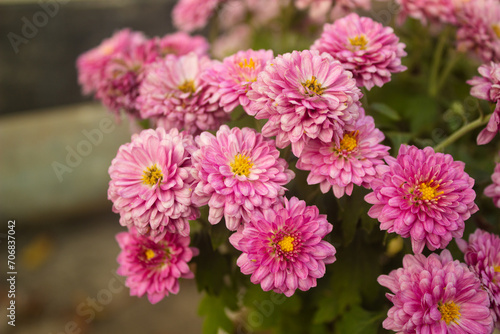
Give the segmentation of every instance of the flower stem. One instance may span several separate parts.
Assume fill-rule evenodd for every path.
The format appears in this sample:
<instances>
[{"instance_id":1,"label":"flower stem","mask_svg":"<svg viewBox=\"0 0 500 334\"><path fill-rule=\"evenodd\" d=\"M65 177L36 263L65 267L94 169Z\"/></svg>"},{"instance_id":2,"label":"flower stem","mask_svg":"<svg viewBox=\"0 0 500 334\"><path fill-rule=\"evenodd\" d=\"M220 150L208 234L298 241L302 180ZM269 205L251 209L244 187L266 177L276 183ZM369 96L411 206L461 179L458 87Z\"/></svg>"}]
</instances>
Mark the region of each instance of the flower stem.
<instances>
[{"instance_id":1,"label":"flower stem","mask_svg":"<svg viewBox=\"0 0 500 334\"><path fill-rule=\"evenodd\" d=\"M454 142L467 133L487 123L492 114L490 114L484 117L480 117L474 121L470 123L466 124L447 138L437 145L434 148L435 151L441 151L446 147Z\"/></svg>"},{"instance_id":2,"label":"flower stem","mask_svg":"<svg viewBox=\"0 0 500 334\"><path fill-rule=\"evenodd\" d=\"M439 68L441 64L441 60L443 56L443 52L447 41L448 35L448 29L444 29L441 34L439 38L438 43L435 49L429 79L429 95L433 97L437 96L438 90L438 83L437 83Z\"/></svg>"}]
</instances>

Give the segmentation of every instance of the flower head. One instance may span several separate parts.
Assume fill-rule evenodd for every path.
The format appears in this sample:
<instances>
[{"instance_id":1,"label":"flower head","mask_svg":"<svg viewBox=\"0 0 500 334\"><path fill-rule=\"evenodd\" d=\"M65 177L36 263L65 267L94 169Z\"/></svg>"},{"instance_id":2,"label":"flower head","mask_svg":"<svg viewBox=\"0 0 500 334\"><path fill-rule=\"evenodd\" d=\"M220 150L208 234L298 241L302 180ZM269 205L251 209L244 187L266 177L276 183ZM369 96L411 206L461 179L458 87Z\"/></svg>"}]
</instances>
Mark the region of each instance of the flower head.
<instances>
[{"instance_id":1,"label":"flower head","mask_svg":"<svg viewBox=\"0 0 500 334\"><path fill-rule=\"evenodd\" d=\"M331 142L335 135L341 135L346 128L352 127L359 115L359 107L358 100L362 94L350 72L345 70L340 63L325 53L321 54L317 51L304 50L280 55L270 62L258 76L247 96L249 97L250 103L247 108L247 112L259 119L268 119L262 130L263 135L267 137L276 136L276 142L279 149L291 144L294 155L299 157L307 140L317 138L324 142Z\"/></svg>"},{"instance_id":2,"label":"flower head","mask_svg":"<svg viewBox=\"0 0 500 334\"><path fill-rule=\"evenodd\" d=\"M147 293L149 301L153 304L158 302L171 293L176 295L179 290L179 278L193 278L194 276L187 264L193 256L198 255L198 249L189 247L190 241L189 236L183 236L173 233L166 233L162 238L155 242L148 238L136 233L134 229L130 231L118 233L116 239L121 249L121 252L117 259L120 266L117 271L118 274L127 277L125 285L130 288L130 295L140 297Z\"/></svg>"},{"instance_id":3,"label":"flower head","mask_svg":"<svg viewBox=\"0 0 500 334\"><path fill-rule=\"evenodd\" d=\"M468 80L467 83L472 86L470 93L474 97L495 103L500 102L500 63L490 62L490 64L484 64L479 67L478 71L481 75L480 77L478 76L473 77L473 79Z\"/></svg>"},{"instance_id":4,"label":"flower head","mask_svg":"<svg viewBox=\"0 0 500 334\"><path fill-rule=\"evenodd\" d=\"M180 56L186 55L193 52L199 56L202 56L207 54L209 47L209 45L205 37L199 35L191 36L184 32L175 32L177 33L168 34L161 38L156 38L155 41L159 50L160 55L163 57L169 54Z\"/></svg>"},{"instance_id":5,"label":"flower head","mask_svg":"<svg viewBox=\"0 0 500 334\"><path fill-rule=\"evenodd\" d=\"M189 235L189 225L188 220L196 219L198 215L198 210L191 202L191 187L194 180L190 174L191 162L188 150L193 150L194 144L192 137L175 129L166 132L162 127L155 130L149 129L132 136L132 142L121 146L109 169L111 180L109 184L108 197L113 203L113 211L120 214L120 224L124 226L135 227L139 233L149 236L154 241L161 240L167 232L178 233L184 236Z\"/></svg>"},{"instance_id":6,"label":"flower head","mask_svg":"<svg viewBox=\"0 0 500 334\"><path fill-rule=\"evenodd\" d=\"M324 276L325 272L325 264L334 263L336 250L332 245L322 239L332 230L332 226L326 219L326 215L320 215L316 206L306 206L305 202L293 197L289 200L284 199L284 204L278 203L271 208L255 213L251 220L230 237L230 243L237 249L243 252L237 260L237 264L243 273L251 276L252 283L261 285L264 291L272 290L278 293L283 293L287 296L292 296L297 288L304 291L316 286L316 280Z\"/></svg>"},{"instance_id":7,"label":"flower head","mask_svg":"<svg viewBox=\"0 0 500 334\"><path fill-rule=\"evenodd\" d=\"M473 189L474 181L464 170L464 162L454 161L450 154L436 153L429 146L421 150L414 146L401 145L397 158L387 157L386 161L389 165L377 166L380 177L373 180L371 184L373 192L365 196L365 200L373 205L367 214L373 218L377 218L381 224L379 229L397 233L405 238L411 237L412 246L414 253L421 253L425 245L431 250L446 247L453 237L458 238L462 237L464 229L464 221L479 209L474 201L476 195Z\"/></svg>"},{"instance_id":8,"label":"flower head","mask_svg":"<svg viewBox=\"0 0 500 334\"><path fill-rule=\"evenodd\" d=\"M469 235L468 243L462 239L457 240L457 243L464 254L465 263L469 266L470 270L477 276L481 283L483 288L488 293L491 303L491 307L493 311L493 318L496 323L496 327L500 328L500 237L496 235L477 229L473 234Z\"/></svg>"},{"instance_id":9,"label":"flower head","mask_svg":"<svg viewBox=\"0 0 500 334\"><path fill-rule=\"evenodd\" d=\"M370 183L377 174L375 167L384 163L383 158L388 155L389 147L379 144L385 138L381 131L376 128L372 117L364 115L357 120L353 131L346 132L340 141L329 143L324 143L318 140L310 140L306 145L296 165L297 168L310 171L307 180L308 184L319 184L323 193L327 192L332 188L334 195L339 198L346 194L351 195L354 185L362 186L368 188Z\"/></svg>"},{"instance_id":10,"label":"flower head","mask_svg":"<svg viewBox=\"0 0 500 334\"><path fill-rule=\"evenodd\" d=\"M482 289L479 281L465 264L453 260L448 250L443 250L440 255L432 253L428 258L421 254L412 255L406 254L403 260L403 267L393 271L388 275L381 275L378 279L378 283L392 291L386 294L387 298L394 304L388 312L388 316L383 323L383 328L400 333L449 333L488 334L492 332L493 323L489 308L488 294Z\"/></svg>"},{"instance_id":11,"label":"flower head","mask_svg":"<svg viewBox=\"0 0 500 334\"><path fill-rule=\"evenodd\" d=\"M216 130L222 122L227 120L228 116L218 104L218 100L214 95L218 88L209 85L202 77L203 72L212 66L212 61L206 56L200 57L194 53L178 57L170 54L163 60L157 62L148 67L145 77L139 91L140 95L138 100L141 117L153 119L157 125L169 129L173 128L184 129L193 135L205 130Z\"/></svg>"},{"instance_id":12,"label":"flower head","mask_svg":"<svg viewBox=\"0 0 500 334\"><path fill-rule=\"evenodd\" d=\"M311 49L327 53L339 61L345 69L352 72L358 87L364 86L369 90L375 85L380 87L391 80L391 74L403 71L407 68L401 64L401 57L406 56L405 44L399 43L399 39L394 33L392 28L384 26L368 17L360 17L353 13L345 17L337 20L332 24L325 24L321 37L312 45Z\"/></svg>"},{"instance_id":13,"label":"flower head","mask_svg":"<svg viewBox=\"0 0 500 334\"><path fill-rule=\"evenodd\" d=\"M494 203L496 207L500 208L500 163L496 163L496 168L495 166L494 172L491 177L493 183L487 186L484 191L484 194L488 197L492 198Z\"/></svg>"},{"instance_id":14,"label":"flower head","mask_svg":"<svg viewBox=\"0 0 500 334\"><path fill-rule=\"evenodd\" d=\"M264 138L261 134L250 128L231 128L223 124L214 136L208 132L202 133L196 140L200 150L193 153L192 158L197 183L193 195L193 202L200 206L209 204L209 221L212 225L217 223L224 217L228 229L236 230L242 221L246 221L251 214L264 208L268 208L277 201L279 197L284 195L285 190L284 186L294 177L294 173L288 169L288 165L285 160L279 157L279 152L274 145L274 141Z\"/></svg>"},{"instance_id":15,"label":"flower head","mask_svg":"<svg viewBox=\"0 0 500 334\"><path fill-rule=\"evenodd\" d=\"M212 85L218 88L217 95L220 95L220 104L226 112L229 112L241 104L244 108L248 105L249 101L246 95L252 83L256 81L257 76L264 68L267 63L274 58L272 50L261 50L255 51L250 49L246 51L240 51L233 55L225 58L222 63L216 63L211 69L206 72L205 79Z\"/></svg>"},{"instance_id":16,"label":"flower head","mask_svg":"<svg viewBox=\"0 0 500 334\"><path fill-rule=\"evenodd\" d=\"M183 31L190 32L204 27L208 23L208 19L211 17L217 6L222 0L179 0L176 4L172 12L172 18L174 26L178 29Z\"/></svg>"},{"instance_id":17,"label":"flower head","mask_svg":"<svg viewBox=\"0 0 500 334\"><path fill-rule=\"evenodd\" d=\"M398 21L401 25L408 16L415 19L420 20L423 25L430 23L439 25L445 23L456 23L456 18L454 0L398 0L396 1L400 7Z\"/></svg>"}]
</instances>

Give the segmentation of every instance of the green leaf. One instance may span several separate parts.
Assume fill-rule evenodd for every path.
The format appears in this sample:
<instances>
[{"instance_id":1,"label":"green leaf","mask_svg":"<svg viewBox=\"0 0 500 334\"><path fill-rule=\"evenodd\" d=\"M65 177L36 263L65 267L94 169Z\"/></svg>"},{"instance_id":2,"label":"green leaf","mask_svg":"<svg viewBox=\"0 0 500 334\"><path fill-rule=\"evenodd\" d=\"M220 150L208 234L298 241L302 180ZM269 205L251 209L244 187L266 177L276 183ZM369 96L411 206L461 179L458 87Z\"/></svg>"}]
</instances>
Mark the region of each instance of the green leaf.
<instances>
[{"instance_id":1,"label":"green leaf","mask_svg":"<svg viewBox=\"0 0 500 334\"><path fill-rule=\"evenodd\" d=\"M379 113L387 117L392 120L396 121L400 121L402 119L401 118L397 111L396 111L387 105L382 103L371 103L370 108Z\"/></svg>"},{"instance_id":2,"label":"green leaf","mask_svg":"<svg viewBox=\"0 0 500 334\"><path fill-rule=\"evenodd\" d=\"M386 316L385 312L383 313L376 313L367 311L358 306L353 306L343 315L336 325L336 329L335 333L339 334L343 334L347 333L352 334L377 334L380 324L382 320Z\"/></svg>"},{"instance_id":3,"label":"green leaf","mask_svg":"<svg viewBox=\"0 0 500 334\"><path fill-rule=\"evenodd\" d=\"M234 324L228 317L225 310L225 306L219 298L207 294L200 303L198 311L199 315L205 317L202 328L204 334L215 334L219 333L219 329L221 329L228 333L232 333L234 330Z\"/></svg>"},{"instance_id":4,"label":"green leaf","mask_svg":"<svg viewBox=\"0 0 500 334\"><path fill-rule=\"evenodd\" d=\"M392 142L394 144L392 145L393 151L393 155L397 154L398 151L401 144L406 144L411 140L413 136L412 133L393 131L386 131L385 134Z\"/></svg>"},{"instance_id":5,"label":"green leaf","mask_svg":"<svg viewBox=\"0 0 500 334\"><path fill-rule=\"evenodd\" d=\"M417 135L423 132L430 133L435 127L442 117L441 113L438 110L438 106L437 101L433 98L427 96L419 95L421 96L417 96L413 97L408 100L407 107L405 111L406 115L410 120L410 129L413 134Z\"/></svg>"},{"instance_id":6,"label":"green leaf","mask_svg":"<svg viewBox=\"0 0 500 334\"><path fill-rule=\"evenodd\" d=\"M215 250L221 245L227 242L229 238L230 234L230 232L227 228L224 222L219 223L212 226L211 227L209 231L211 241L213 249Z\"/></svg>"}]
</instances>

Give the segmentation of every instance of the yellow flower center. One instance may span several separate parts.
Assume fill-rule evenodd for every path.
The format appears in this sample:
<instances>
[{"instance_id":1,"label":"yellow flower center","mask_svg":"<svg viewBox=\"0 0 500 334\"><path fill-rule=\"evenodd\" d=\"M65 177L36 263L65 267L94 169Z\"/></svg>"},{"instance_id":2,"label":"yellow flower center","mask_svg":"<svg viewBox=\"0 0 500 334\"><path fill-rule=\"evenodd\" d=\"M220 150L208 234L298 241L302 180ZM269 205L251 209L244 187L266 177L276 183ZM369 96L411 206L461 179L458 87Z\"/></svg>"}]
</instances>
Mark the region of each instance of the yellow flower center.
<instances>
[{"instance_id":1,"label":"yellow flower center","mask_svg":"<svg viewBox=\"0 0 500 334\"><path fill-rule=\"evenodd\" d=\"M343 138L340 144L340 151L346 150L347 151L353 151L357 146L357 136L358 138L359 131L355 131L355 132L346 133L343 137Z\"/></svg>"},{"instance_id":2,"label":"yellow flower center","mask_svg":"<svg viewBox=\"0 0 500 334\"><path fill-rule=\"evenodd\" d=\"M178 86L178 89L185 93L194 93L196 89L195 90L194 81L192 80L187 80L182 83L182 84Z\"/></svg>"},{"instance_id":3,"label":"yellow flower center","mask_svg":"<svg viewBox=\"0 0 500 334\"><path fill-rule=\"evenodd\" d=\"M147 249L144 254L145 254L147 260L153 259L152 258L156 255L154 251L150 249Z\"/></svg>"},{"instance_id":4,"label":"yellow flower center","mask_svg":"<svg viewBox=\"0 0 500 334\"><path fill-rule=\"evenodd\" d=\"M500 272L500 266L496 265L498 266L494 266L494 272L498 272L496 273Z\"/></svg>"},{"instance_id":5,"label":"yellow flower center","mask_svg":"<svg viewBox=\"0 0 500 334\"><path fill-rule=\"evenodd\" d=\"M321 83L318 83L318 82L315 76L312 76L312 78L304 83L302 83L302 86L307 89L311 92L313 92L319 95L320 95L324 92L325 88L322 88Z\"/></svg>"},{"instance_id":6,"label":"yellow flower center","mask_svg":"<svg viewBox=\"0 0 500 334\"><path fill-rule=\"evenodd\" d=\"M429 186L435 181L433 180L429 181L431 182L425 183L421 183L419 189L421 194L420 199L423 200L433 200L438 196L444 193L444 191L436 192L437 188L439 188L439 184L438 184L434 186Z\"/></svg>"},{"instance_id":7,"label":"yellow flower center","mask_svg":"<svg viewBox=\"0 0 500 334\"><path fill-rule=\"evenodd\" d=\"M250 60L244 59L244 61L240 61L238 65L239 65L241 69L246 68L255 69L255 63L252 58L248 59Z\"/></svg>"},{"instance_id":8,"label":"yellow flower center","mask_svg":"<svg viewBox=\"0 0 500 334\"><path fill-rule=\"evenodd\" d=\"M295 239L294 237L290 236L284 236L282 240L278 242L278 244L280 248L283 252L290 252L294 250L294 247L293 242Z\"/></svg>"},{"instance_id":9,"label":"yellow flower center","mask_svg":"<svg viewBox=\"0 0 500 334\"><path fill-rule=\"evenodd\" d=\"M495 33L498 39L499 37L500 39L500 23L499 23L492 25L492 28Z\"/></svg>"},{"instance_id":10,"label":"yellow flower center","mask_svg":"<svg viewBox=\"0 0 500 334\"><path fill-rule=\"evenodd\" d=\"M445 321L448 326L451 321L457 323L457 320L459 320L461 315L459 311L460 311L460 306L456 305L453 301L448 303L444 303L446 304L439 303L438 308L442 316L441 319Z\"/></svg>"},{"instance_id":11,"label":"yellow flower center","mask_svg":"<svg viewBox=\"0 0 500 334\"><path fill-rule=\"evenodd\" d=\"M248 177L250 173L250 169L254 164L251 162L249 157L240 153L238 153L234 158L234 159L230 164L231 170L234 174L236 177L236 175L240 176L244 175L244 176Z\"/></svg>"},{"instance_id":12,"label":"yellow flower center","mask_svg":"<svg viewBox=\"0 0 500 334\"><path fill-rule=\"evenodd\" d=\"M160 169L158 169L155 163L153 166L147 168L143 173L143 184L147 184L148 185L153 186L158 183L162 183L161 182L163 178L163 175Z\"/></svg>"},{"instance_id":13,"label":"yellow flower center","mask_svg":"<svg viewBox=\"0 0 500 334\"><path fill-rule=\"evenodd\" d=\"M358 35L360 36L356 36L353 38L348 38L350 44L353 46L354 50L365 50L368 42L365 36L366 35Z\"/></svg>"}]
</instances>

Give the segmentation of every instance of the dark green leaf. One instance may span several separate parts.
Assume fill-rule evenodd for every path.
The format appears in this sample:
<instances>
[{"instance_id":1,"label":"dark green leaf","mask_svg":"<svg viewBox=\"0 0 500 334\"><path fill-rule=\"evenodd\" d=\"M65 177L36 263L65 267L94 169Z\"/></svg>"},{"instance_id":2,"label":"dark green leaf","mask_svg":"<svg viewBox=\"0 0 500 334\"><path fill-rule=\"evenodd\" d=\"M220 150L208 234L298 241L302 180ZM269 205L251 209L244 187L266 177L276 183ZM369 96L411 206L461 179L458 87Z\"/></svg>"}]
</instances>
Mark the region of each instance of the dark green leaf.
<instances>
[{"instance_id":1,"label":"dark green leaf","mask_svg":"<svg viewBox=\"0 0 500 334\"><path fill-rule=\"evenodd\" d=\"M219 331L219 329L223 329L228 333L232 333L234 329L234 324L228 317L225 310L225 306L219 298L207 294L202 300L199 306L198 314L205 317L203 324L203 334L217 334Z\"/></svg>"},{"instance_id":2,"label":"dark green leaf","mask_svg":"<svg viewBox=\"0 0 500 334\"><path fill-rule=\"evenodd\" d=\"M358 306L354 306L345 313L336 325L336 329L335 333L339 334L343 334L347 333L352 334L376 334L383 319L387 315L384 313L379 313L369 312L365 310Z\"/></svg>"},{"instance_id":3,"label":"dark green leaf","mask_svg":"<svg viewBox=\"0 0 500 334\"><path fill-rule=\"evenodd\" d=\"M397 111L396 111L387 105L382 103L371 103L370 108L379 113L395 121L399 121L402 119L401 118Z\"/></svg>"}]
</instances>

